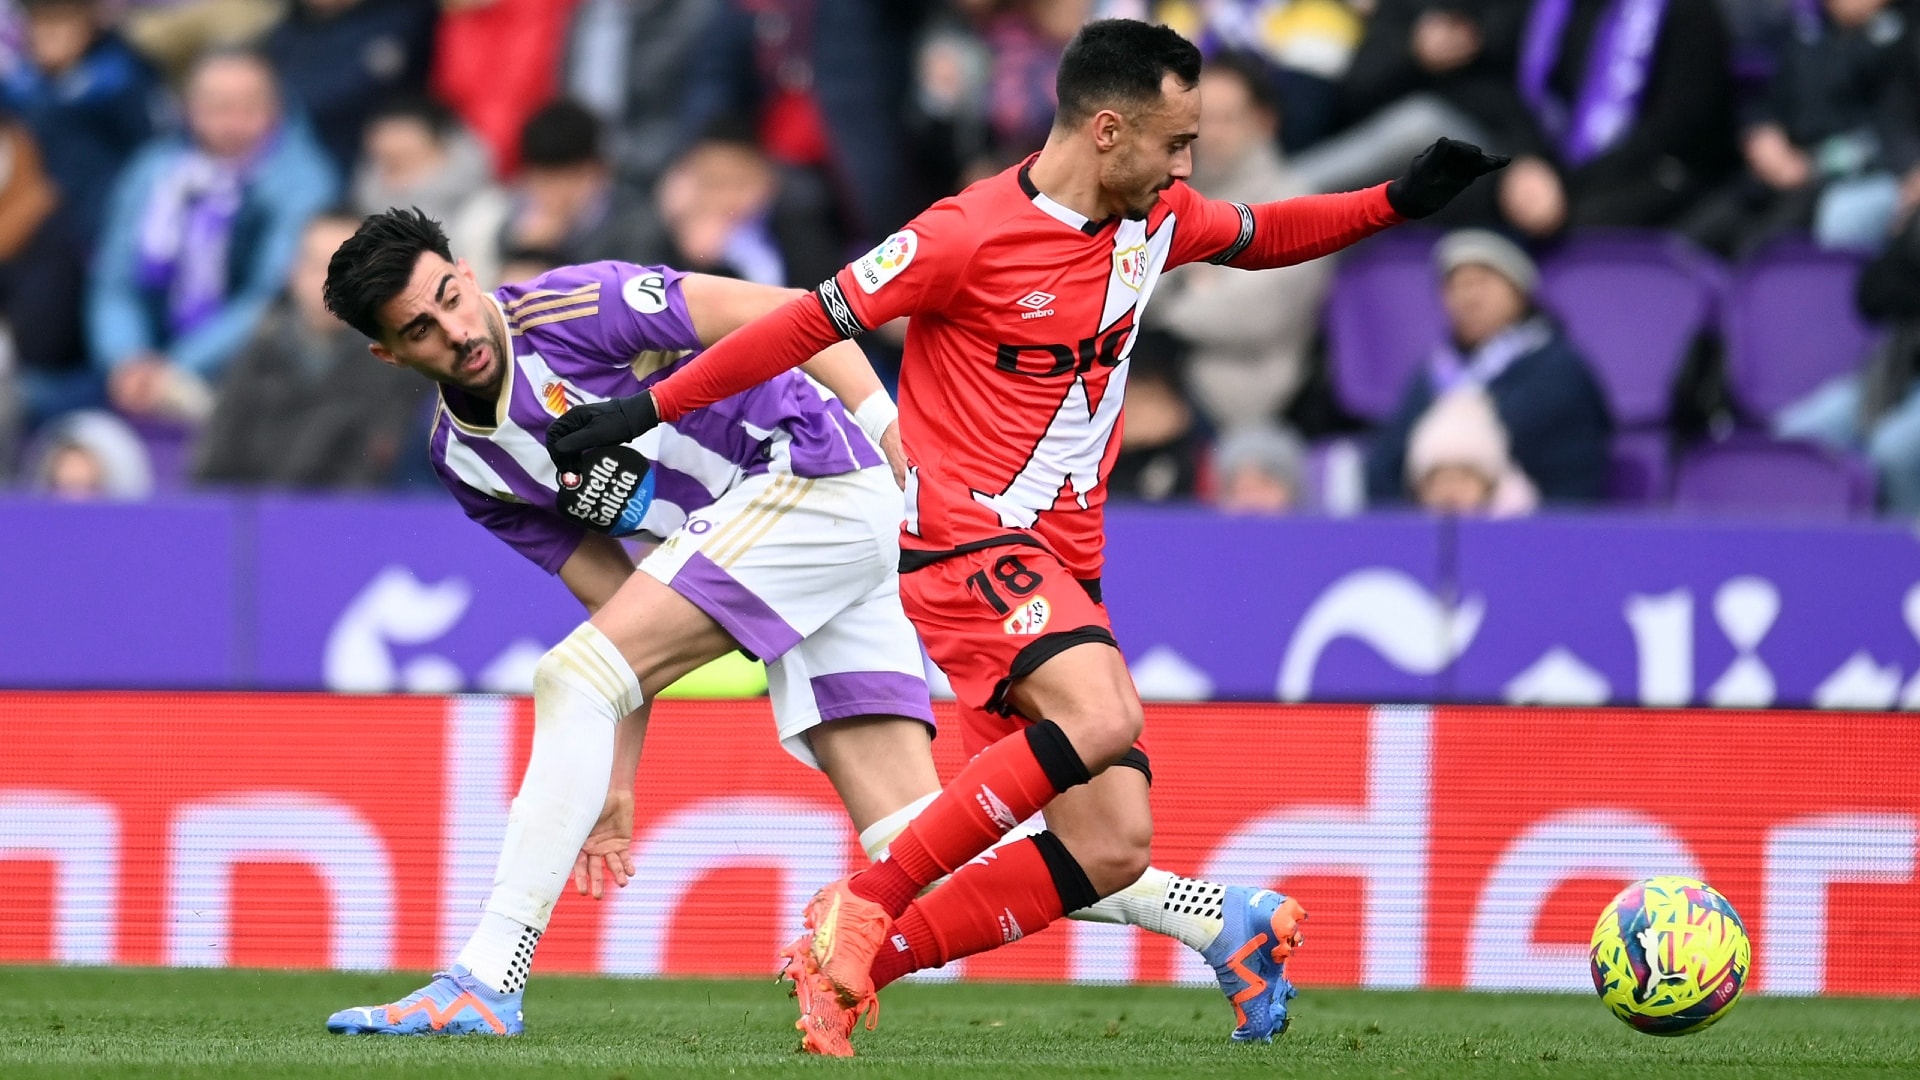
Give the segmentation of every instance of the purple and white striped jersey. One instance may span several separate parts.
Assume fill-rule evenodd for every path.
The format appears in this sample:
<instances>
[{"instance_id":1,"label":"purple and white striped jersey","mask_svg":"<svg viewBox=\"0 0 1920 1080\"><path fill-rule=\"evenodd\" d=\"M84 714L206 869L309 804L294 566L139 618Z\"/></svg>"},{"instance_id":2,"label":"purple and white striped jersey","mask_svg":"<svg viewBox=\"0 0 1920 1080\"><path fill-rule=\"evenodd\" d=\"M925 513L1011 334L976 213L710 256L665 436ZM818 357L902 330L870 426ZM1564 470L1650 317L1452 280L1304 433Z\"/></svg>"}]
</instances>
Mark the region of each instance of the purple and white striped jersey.
<instances>
[{"instance_id":1,"label":"purple and white striped jersey","mask_svg":"<svg viewBox=\"0 0 1920 1080\"><path fill-rule=\"evenodd\" d=\"M432 434L430 458L439 477L470 517L550 573L558 572L586 531L556 510L557 476L544 445L550 422L574 405L635 393L670 374L702 349L681 290L682 273L668 268L606 261L557 269L531 281L504 286L493 293L509 329L513 357L489 428L456 418L449 402L465 397L460 390L442 385ZM633 444L654 463L656 491L640 531L663 538L746 476L769 472L819 478L883 464L883 456L835 398L797 370L657 428ZM466 416L485 413L485 404L459 401Z\"/></svg>"}]
</instances>

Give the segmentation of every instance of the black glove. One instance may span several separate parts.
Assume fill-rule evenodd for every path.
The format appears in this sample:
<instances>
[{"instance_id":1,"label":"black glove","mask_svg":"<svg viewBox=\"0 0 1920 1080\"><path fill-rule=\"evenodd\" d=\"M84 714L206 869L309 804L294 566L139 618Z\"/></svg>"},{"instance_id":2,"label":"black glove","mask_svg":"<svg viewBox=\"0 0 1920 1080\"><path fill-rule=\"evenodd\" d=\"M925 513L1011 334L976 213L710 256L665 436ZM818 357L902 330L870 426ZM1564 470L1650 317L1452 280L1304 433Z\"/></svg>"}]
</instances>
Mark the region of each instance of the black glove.
<instances>
[{"instance_id":1,"label":"black glove","mask_svg":"<svg viewBox=\"0 0 1920 1080\"><path fill-rule=\"evenodd\" d=\"M1508 165L1510 157L1487 154L1474 145L1442 137L1413 160L1404 176L1387 184L1386 196L1393 209L1403 217L1410 219L1424 218L1439 211L1462 192L1477 178Z\"/></svg>"},{"instance_id":2,"label":"black glove","mask_svg":"<svg viewBox=\"0 0 1920 1080\"><path fill-rule=\"evenodd\" d=\"M643 391L633 395L573 407L554 421L547 430L546 443L550 457L560 470L582 473L582 454L590 449L627 443L661 423L651 393Z\"/></svg>"},{"instance_id":3,"label":"black glove","mask_svg":"<svg viewBox=\"0 0 1920 1080\"><path fill-rule=\"evenodd\" d=\"M656 478L647 459L631 447L618 445L588 449L581 456L581 472L559 470L556 506L562 514L591 530L615 536L631 535L639 530L653 500Z\"/></svg>"}]
</instances>

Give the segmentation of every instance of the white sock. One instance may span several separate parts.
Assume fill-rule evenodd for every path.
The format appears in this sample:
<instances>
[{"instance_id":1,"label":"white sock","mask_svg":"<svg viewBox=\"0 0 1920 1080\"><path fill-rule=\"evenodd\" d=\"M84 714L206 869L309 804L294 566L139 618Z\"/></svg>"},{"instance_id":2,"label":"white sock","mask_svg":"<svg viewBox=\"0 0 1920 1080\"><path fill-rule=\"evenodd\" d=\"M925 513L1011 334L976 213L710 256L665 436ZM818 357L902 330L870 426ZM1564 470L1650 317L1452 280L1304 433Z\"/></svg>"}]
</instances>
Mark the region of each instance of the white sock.
<instances>
[{"instance_id":1,"label":"white sock","mask_svg":"<svg viewBox=\"0 0 1920 1080\"><path fill-rule=\"evenodd\" d=\"M543 932L491 911L485 911L477 928L459 954L458 963L469 968L480 981L499 992L512 993L524 989L530 970L532 953Z\"/></svg>"},{"instance_id":2,"label":"white sock","mask_svg":"<svg viewBox=\"0 0 1920 1080\"><path fill-rule=\"evenodd\" d=\"M1212 943L1224 926L1222 911L1225 886L1205 880L1182 877L1150 866L1134 884L1068 917L1081 920L1134 926L1177 939L1195 951L1202 951Z\"/></svg>"},{"instance_id":3,"label":"white sock","mask_svg":"<svg viewBox=\"0 0 1920 1080\"><path fill-rule=\"evenodd\" d=\"M1174 938L1198 952L1212 944L1224 925L1222 908L1225 886L1204 880L1181 877L1150 866L1133 885L1088 907L1068 914L1074 920L1134 926ZM860 843L871 861L883 858L892 840L937 796L934 792L872 824L859 835ZM1039 830L1024 824L1005 835L994 847L998 847L1034 836Z\"/></svg>"},{"instance_id":4,"label":"white sock","mask_svg":"<svg viewBox=\"0 0 1920 1080\"><path fill-rule=\"evenodd\" d=\"M531 755L519 793L513 801L492 888L481 923L458 958L485 986L512 993L524 986L535 946L570 876L574 860L602 810L613 763L615 728L620 718L640 707L642 696L637 677L611 641L591 624L583 624L538 661L534 677L535 723Z\"/></svg>"},{"instance_id":5,"label":"white sock","mask_svg":"<svg viewBox=\"0 0 1920 1080\"><path fill-rule=\"evenodd\" d=\"M878 820L860 833L859 841L870 861L877 862L885 855L892 841L903 831L907 824L915 818L940 794L936 791L925 795L904 807Z\"/></svg>"}]
</instances>

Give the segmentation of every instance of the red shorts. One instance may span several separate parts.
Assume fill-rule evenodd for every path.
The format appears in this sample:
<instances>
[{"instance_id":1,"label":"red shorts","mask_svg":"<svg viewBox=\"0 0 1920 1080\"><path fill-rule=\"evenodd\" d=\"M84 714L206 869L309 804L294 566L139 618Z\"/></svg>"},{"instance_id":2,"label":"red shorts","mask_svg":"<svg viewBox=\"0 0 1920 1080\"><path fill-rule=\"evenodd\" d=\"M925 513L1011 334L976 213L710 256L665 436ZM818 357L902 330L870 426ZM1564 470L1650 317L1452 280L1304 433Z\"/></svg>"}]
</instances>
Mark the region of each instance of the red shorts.
<instances>
[{"instance_id":1,"label":"red shorts","mask_svg":"<svg viewBox=\"0 0 1920 1080\"><path fill-rule=\"evenodd\" d=\"M970 757L1034 719L1020 716L1004 701L1010 684L1069 647L1094 641L1116 646L1105 606L1097 599L1098 583L1076 580L1047 549L1033 546L1002 545L945 558L901 574L899 595L933 662L948 676L958 701L965 748Z\"/></svg>"}]
</instances>

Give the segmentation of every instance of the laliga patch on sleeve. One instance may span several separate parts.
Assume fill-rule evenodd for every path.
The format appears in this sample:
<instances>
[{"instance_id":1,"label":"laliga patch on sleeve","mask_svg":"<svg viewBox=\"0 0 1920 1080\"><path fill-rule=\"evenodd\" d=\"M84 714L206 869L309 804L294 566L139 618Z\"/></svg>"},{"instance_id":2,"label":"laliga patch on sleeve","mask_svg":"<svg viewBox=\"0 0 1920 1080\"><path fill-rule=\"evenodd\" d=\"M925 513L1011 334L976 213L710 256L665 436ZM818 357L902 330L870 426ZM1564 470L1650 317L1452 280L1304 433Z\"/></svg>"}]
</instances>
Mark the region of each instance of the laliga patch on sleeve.
<instances>
[{"instance_id":1,"label":"laliga patch on sleeve","mask_svg":"<svg viewBox=\"0 0 1920 1080\"><path fill-rule=\"evenodd\" d=\"M622 297L629 307L642 314L654 314L664 311L668 307L665 281L663 275L657 272L646 272L634 276L623 282L621 290Z\"/></svg>"},{"instance_id":2,"label":"laliga patch on sleeve","mask_svg":"<svg viewBox=\"0 0 1920 1080\"><path fill-rule=\"evenodd\" d=\"M852 273L858 285L864 293L871 295L905 269L911 262L917 250L917 235L911 230L903 230L890 236L853 264Z\"/></svg>"},{"instance_id":3,"label":"laliga patch on sleeve","mask_svg":"<svg viewBox=\"0 0 1920 1080\"><path fill-rule=\"evenodd\" d=\"M618 537L630 535L639 530L654 495L655 477L646 458L631 446L618 445L593 449L583 454L582 472L560 472L557 506L562 515L579 522L590 530Z\"/></svg>"}]
</instances>

